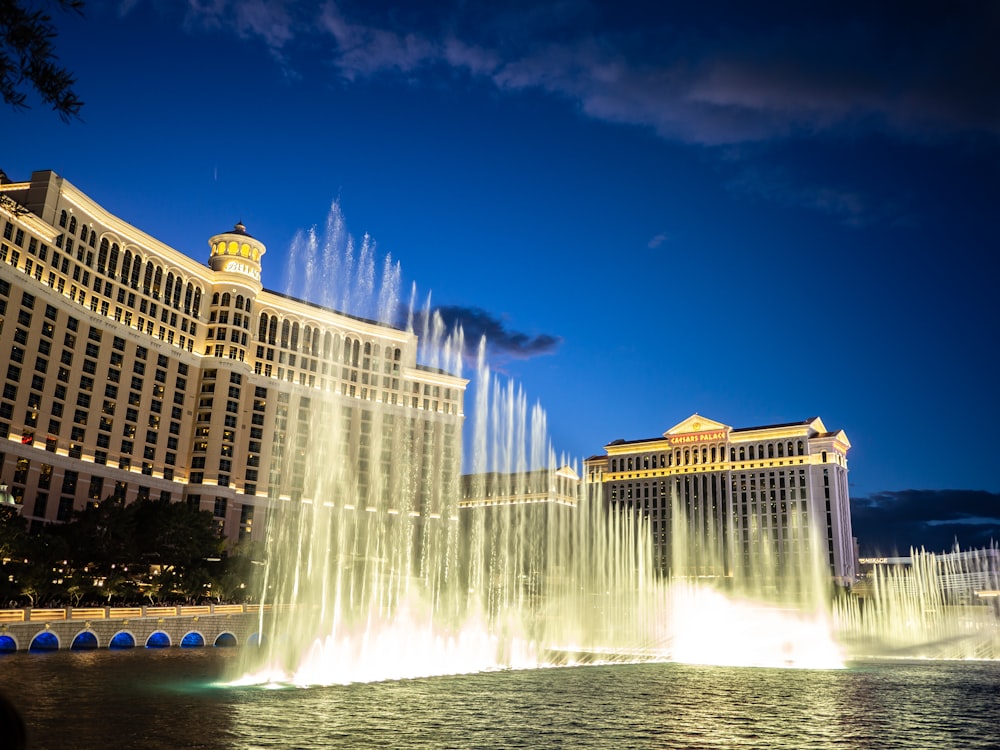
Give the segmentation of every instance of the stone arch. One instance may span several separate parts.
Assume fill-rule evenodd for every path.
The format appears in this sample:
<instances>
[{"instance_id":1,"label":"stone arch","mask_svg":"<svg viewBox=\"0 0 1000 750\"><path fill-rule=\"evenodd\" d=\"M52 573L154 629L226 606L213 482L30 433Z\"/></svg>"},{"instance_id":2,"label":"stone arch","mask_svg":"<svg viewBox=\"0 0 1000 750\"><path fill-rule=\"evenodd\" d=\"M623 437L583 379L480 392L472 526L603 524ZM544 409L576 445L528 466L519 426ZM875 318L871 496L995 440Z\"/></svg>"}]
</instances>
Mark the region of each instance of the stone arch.
<instances>
[{"instance_id":1,"label":"stone arch","mask_svg":"<svg viewBox=\"0 0 1000 750\"><path fill-rule=\"evenodd\" d=\"M60 649L60 644L58 636L51 631L45 630L35 635L31 641L29 648L30 651L53 651Z\"/></svg>"},{"instance_id":2,"label":"stone arch","mask_svg":"<svg viewBox=\"0 0 1000 750\"><path fill-rule=\"evenodd\" d=\"M265 639L261 635L259 632L254 632L248 637L247 642L247 646L251 646L256 647L262 645Z\"/></svg>"},{"instance_id":3,"label":"stone arch","mask_svg":"<svg viewBox=\"0 0 1000 750\"><path fill-rule=\"evenodd\" d=\"M205 640L202 634L196 631L190 631L185 634L181 640L180 645L181 648L192 648L203 647L205 644Z\"/></svg>"},{"instance_id":4,"label":"stone arch","mask_svg":"<svg viewBox=\"0 0 1000 750\"><path fill-rule=\"evenodd\" d=\"M134 636L127 631L118 631L112 638L109 643L109 649L127 649L134 648L136 644Z\"/></svg>"},{"instance_id":5,"label":"stone arch","mask_svg":"<svg viewBox=\"0 0 1000 750\"><path fill-rule=\"evenodd\" d=\"M18 645L14 637L5 633L0 635L0 653L5 652L12 652L17 651Z\"/></svg>"},{"instance_id":6,"label":"stone arch","mask_svg":"<svg viewBox=\"0 0 1000 750\"><path fill-rule=\"evenodd\" d=\"M161 648L167 648L172 645L170 637L165 631L157 630L150 634L146 640L145 645L146 649Z\"/></svg>"},{"instance_id":7,"label":"stone arch","mask_svg":"<svg viewBox=\"0 0 1000 750\"><path fill-rule=\"evenodd\" d=\"M96 634L88 630L84 630L77 634L74 638L70 646L71 650L84 650L95 649L99 647L98 640Z\"/></svg>"},{"instance_id":8,"label":"stone arch","mask_svg":"<svg viewBox=\"0 0 1000 750\"><path fill-rule=\"evenodd\" d=\"M213 645L216 647L223 647L227 648L232 647L236 647L238 643L236 636L230 632L223 632L218 635L215 640Z\"/></svg>"}]
</instances>

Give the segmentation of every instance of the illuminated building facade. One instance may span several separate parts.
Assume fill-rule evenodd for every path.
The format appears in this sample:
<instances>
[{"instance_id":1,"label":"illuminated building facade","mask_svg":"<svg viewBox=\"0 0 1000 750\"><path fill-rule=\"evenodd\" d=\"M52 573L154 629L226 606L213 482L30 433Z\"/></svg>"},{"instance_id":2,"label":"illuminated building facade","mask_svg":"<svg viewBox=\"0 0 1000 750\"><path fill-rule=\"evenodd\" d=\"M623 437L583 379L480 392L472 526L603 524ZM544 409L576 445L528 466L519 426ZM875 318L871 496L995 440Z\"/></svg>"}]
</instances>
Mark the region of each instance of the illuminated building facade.
<instances>
[{"instance_id":1,"label":"illuminated building facade","mask_svg":"<svg viewBox=\"0 0 1000 750\"><path fill-rule=\"evenodd\" d=\"M662 572L673 570L672 554L677 543L688 545L676 575L705 576L752 575L766 569L777 574L800 567L816 551L834 579L846 586L854 581L855 563L847 478L847 452L851 446L843 431L829 432L819 418L792 423L738 429L694 414L655 439L617 440L605 446L605 453L586 460L585 482L601 484L604 500L610 507L637 511L648 521ZM674 535L676 523L686 525L686 533Z\"/></svg>"},{"instance_id":2,"label":"illuminated building facade","mask_svg":"<svg viewBox=\"0 0 1000 750\"><path fill-rule=\"evenodd\" d=\"M85 505L114 495L128 502L144 497L187 503L212 512L229 540L263 537L263 512L276 498L310 500L304 475L311 417L321 404L336 404L338 433L350 447L339 455L352 463L358 491L369 493L378 465L389 465L391 441L383 440L377 456L368 436L371 431L405 433L410 453L424 457L417 470L458 477L465 380L416 363L417 340L414 334L263 289L261 261L267 249L240 224L211 238L207 267L117 218L54 172L40 171L25 182L0 181L0 350L12 352L4 370L0 417L0 475L33 524L66 521Z\"/></svg>"}]
</instances>

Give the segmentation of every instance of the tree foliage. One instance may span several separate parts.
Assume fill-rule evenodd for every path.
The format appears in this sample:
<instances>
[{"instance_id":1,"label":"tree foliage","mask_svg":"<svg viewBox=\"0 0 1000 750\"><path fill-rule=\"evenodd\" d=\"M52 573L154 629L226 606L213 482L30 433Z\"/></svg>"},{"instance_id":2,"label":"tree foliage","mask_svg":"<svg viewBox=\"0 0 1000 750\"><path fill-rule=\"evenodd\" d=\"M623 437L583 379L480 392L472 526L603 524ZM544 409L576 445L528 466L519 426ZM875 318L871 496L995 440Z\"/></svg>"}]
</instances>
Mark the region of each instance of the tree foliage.
<instances>
[{"instance_id":1,"label":"tree foliage","mask_svg":"<svg viewBox=\"0 0 1000 750\"><path fill-rule=\"evenodd\" d=\"M36 607L42 602L78 605L82 602L190 601L207 599L241 601L251 592L247 587L252 571L248 555L260 553L254 546L239 545L227 555L212 514L182 503L147 499L127 504L112 496L75 513L70 523L47 526L37 533L28 534L23 518L16 516L0 520L0 556L3 568L0 577L0 608L12 599Z\"/></svg>"},{"instance_id":2,"label":"tree foliage","mask_svg":"<svg viewBox=\"0 0 1000 750\"><path fill-rule=\"evenodd\" d=\"M58 64L53 44L56 34L52 18L44 8L29 7L25 0L0 0L0 93L5 103L16 108L26 108L27 88L34 88L44 102L50 105L64 121L78 116L83 103L74 90L75 78L68 70ZM53 0L62 10L82 13L83 0Z\"/></svg>"}]
</instances>

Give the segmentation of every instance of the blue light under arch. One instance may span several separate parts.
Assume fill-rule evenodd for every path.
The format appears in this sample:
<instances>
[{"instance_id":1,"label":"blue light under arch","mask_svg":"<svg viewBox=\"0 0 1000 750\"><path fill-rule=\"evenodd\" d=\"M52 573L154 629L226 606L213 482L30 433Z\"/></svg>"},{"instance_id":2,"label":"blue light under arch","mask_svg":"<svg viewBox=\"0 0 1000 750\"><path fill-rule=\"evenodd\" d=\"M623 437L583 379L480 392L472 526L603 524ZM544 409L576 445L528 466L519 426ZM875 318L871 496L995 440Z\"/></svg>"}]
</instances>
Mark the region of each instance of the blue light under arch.
<instances>
[{"instance_id":1,"label":"blue light under arch","mask_svg":"<svg viewBox=\"0 0 1000 750\"><path fill-rule=\"evenodd\" d=\"M205 641L203 637L199 632L191 631L184 635L179 646L182 648L191 648L202 647L205 645Z\"/></svg>"},{"instance_id":2,"label":"blue light under arch","mask_svg":"<svg viewBox=\"0 0 1000 750\"><path fill-rule=\"evenodd\" d=\"M225 632L218 635L214 643L215 647L234 647L238 646L236 637L231 633Z\"/></svg>"},{"instance_id":3,"label":"blue light under arch","mask_svg":"<svg viewBox=\"0 0 1000 750\"><path fill-rule=\"evenodd\" d=\"M81 631L74 639L71 645L71 650L78 650L95 649L99 646L97 638L93 632L87 631Z\"/></svg>"},{"instance_id":4,"label":"blue light under arch","mask_svg":"<svg viewBox=\"0 0 1000 750\"><path fill-rule=\"evenodd\" d=\"M15 640L11 636L5 635L0 635L0 652L11 652L17 650L17 645Z\"/></svg>"},{"instance_id":5,"label":"blue light under arch","mask_svg":"<svg viewBox=\"0 0 1000 750\"><path fill-rule=\"evenodd\" d=\"M145 646L147 648L167 648L171 646L169 635L162 631L155 631L147 638Z\"/></svg>"},{"instance_id":6,"label":"blue light under arch","mask_svg":"<svg viewBox=\"0 0 1000 750\"><path fill-rule=\"evenodd\" d=\"M121 631L116 633L109 644L109 649L129 649L135 647L135 639L129 632Z\"/></svg>"},{"instance_id":7,"label":"blue light under arch","mask_svg":"<svg viewBox=\"0 0 1000 750\"><path fill-rule=\"evenodd\" d=\"M50 651L59 649L59 639L54 633L46 631L38 634L32 641L29 648L30 651Z\"/></svg>"}]
</instances>

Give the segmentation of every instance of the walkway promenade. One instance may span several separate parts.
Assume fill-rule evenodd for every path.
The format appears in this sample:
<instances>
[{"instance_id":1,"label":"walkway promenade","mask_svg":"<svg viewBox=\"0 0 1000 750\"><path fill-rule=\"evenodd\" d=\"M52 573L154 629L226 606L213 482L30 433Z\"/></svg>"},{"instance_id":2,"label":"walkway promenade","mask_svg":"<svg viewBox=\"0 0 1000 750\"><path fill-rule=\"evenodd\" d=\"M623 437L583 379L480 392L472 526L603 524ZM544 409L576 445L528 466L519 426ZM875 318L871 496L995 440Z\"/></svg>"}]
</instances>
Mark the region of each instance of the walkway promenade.
<instances>
[{"instance_id":1,"label":"walkway promenade","mask_svg":"<svg viewBox=\"0 0 1000 750\"><path fill-rule=\"evenodd\" d=\"M192 606L83 607L6 609L0 611L0 652L25 650L44 651L63 649L126 648L138 647L159 648L174 646L187 647L210 646L240 646L257 639L262 605L208 604ZM272 605L263 605L264 613L272 610Z\"/></svg>"}]
</instances>

